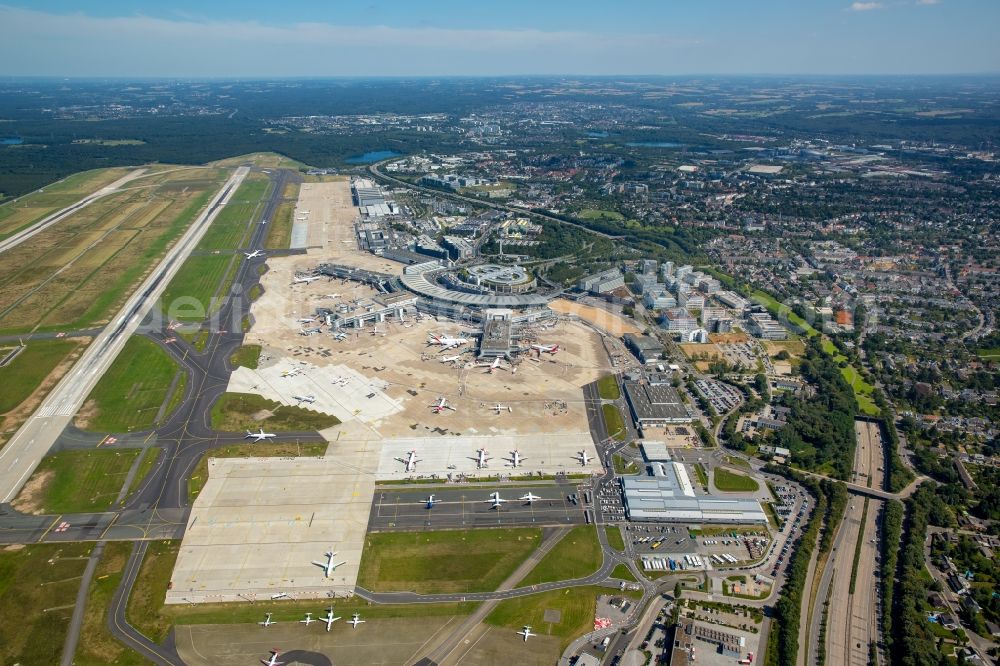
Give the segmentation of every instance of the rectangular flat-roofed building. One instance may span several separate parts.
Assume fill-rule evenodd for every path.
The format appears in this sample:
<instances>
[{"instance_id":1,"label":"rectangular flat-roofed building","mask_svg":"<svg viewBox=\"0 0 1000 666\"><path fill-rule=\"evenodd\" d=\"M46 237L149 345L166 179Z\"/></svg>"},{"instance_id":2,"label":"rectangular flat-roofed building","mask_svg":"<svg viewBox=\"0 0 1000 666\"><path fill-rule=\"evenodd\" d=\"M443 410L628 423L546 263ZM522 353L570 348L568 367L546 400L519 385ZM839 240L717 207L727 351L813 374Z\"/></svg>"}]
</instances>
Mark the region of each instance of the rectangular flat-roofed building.
<instances>
[{"instance_id":1,"label":"rectangular flat-roofed building","mask_svg":"<svg viewBox=\"0 0 1000 666\"><path fill-rule=\"evenodd\" d=\"M616 267L603 272L585 277L580 280L577 287L582 290L597 294L609 292L624 286L624 276Z\"/></svg>"},{"instance_id":2,"label":"rectangular flat-roofed building","mask_svg":"<svg viewBox=\"0 0 1000 666\"><path fill-rule=\"evenodd\" d=\"M659 359L665 350L664 346L657 340L651 336L639 335L628 333L623 336L623 340L628 348L632 351L641 362L646 363Z\"/></svg>"},{"instance_id":3,"label":"rectangular flat-roofed building","mask_svg":"<svg viewBox=\"0 0 1000 666\"><path fill-rule=\"evenodd\" d=\"M662 476L630 478L622 478L622 484L626 510L630 520L724 524L767 524L767 517L759 502L753 499L695 496L687 475L680 463L667 463L662 466L667 473Z\"/></svg>"},{"instance_id":4,"label":"rectangular flat-roofed building","mask_svg":"<svg viewBox=\"0 0 1000 666\"><path fill-rule=\"evenodd\" d=\"M670 385L653 385L632 381L625 381L624 386L625 394L634 420L640 427L673 424L688 423L692 420L691 416L676 390Z\"/></svg>"}]
</instances>

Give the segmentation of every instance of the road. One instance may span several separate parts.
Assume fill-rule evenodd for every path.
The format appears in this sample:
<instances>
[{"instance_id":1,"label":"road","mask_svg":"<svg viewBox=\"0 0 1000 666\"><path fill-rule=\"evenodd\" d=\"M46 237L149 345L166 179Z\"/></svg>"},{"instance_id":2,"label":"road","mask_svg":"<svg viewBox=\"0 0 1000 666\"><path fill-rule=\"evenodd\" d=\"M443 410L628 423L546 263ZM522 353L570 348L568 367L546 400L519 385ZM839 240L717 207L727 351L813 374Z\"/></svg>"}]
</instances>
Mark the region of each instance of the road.
<instances>
[{"instance_id":1,"label":"road","mask_svg":"<svg viewBox=\"0 0 1000 666\"><path fill-rule=\"evenodd\" d=\"M100 189L77 202L45 217L41 220L14 234L0 242L0 253L11 250L32 237L63 220L73 214L86 207L98 199L118 191L125 184L139 177L145 173L145 168L132 171L116 181Z\"/></svg>"},{"instance_id":2,"label":"road","mask_svg":"<svg viewBox=\"0 0 1000 666\"><path fill-rule=\"evenodd\" d=\"M509 212L519 215L537 217L548 221L571 226L601 237L612 240L620 240L625 237L607 234L576 223L522 208L500 204L489 201L414 184L385 174L379 168L381 164L373 164L368 167L369 173L377 178L390 182L394 184L426 193L480 206Z\"/></svg>"},{"instance_id":3,"label":"road","mask_svg":"<svg viewBox=\"0 0 1000 666\"><path fill-rule=\"evenodd\" d=\"M879 588L875 575L878 541L877 517L881 512L882 500L851 498L834 540L833 551L822 573L809 628L809 663L815 663L819 650L820 626L825 617L826 629L824 649L828 663L862 665L868 664L870 645L879 643L878 630L877 596ZM877 488L884 483L883 467L884 451L878 424L859 420L855 424L857 442L854 465L854 481ZM856 583L852 592L851 580L856 551L858 555Z\"/></svg>"},{"instance_id":4,"label":"road","mask_svg":"<svg viewBox=\"0 0 1000 666\"><path fill-rule=\"evenodd\" d=\"M49 394L39 407L0 452L0 503L10 502L18 493L26 480L72 419L94 386L119 353L127 340L154 306L168 283L197 244L217 214L248 173L248 168L240 167L215 196L210 204L194 222L127 302L112 322L89 346L80 359Z\"/></svg>"},{"instance_id":5,"label":"road","mask_svg":"<svg viewBox=\"0 0 1000 666\"><path fill-rule=\"evenodd\" d=\"M111 634L128 647L146 659L162 666L183 666L183 662L171 650L163 648L150 640L129 624L126 617L126 609L131 591L137 577L149 542L136 542L123 571L122 579L112 598L106 625Z\"/></svg>"}]
</instances>

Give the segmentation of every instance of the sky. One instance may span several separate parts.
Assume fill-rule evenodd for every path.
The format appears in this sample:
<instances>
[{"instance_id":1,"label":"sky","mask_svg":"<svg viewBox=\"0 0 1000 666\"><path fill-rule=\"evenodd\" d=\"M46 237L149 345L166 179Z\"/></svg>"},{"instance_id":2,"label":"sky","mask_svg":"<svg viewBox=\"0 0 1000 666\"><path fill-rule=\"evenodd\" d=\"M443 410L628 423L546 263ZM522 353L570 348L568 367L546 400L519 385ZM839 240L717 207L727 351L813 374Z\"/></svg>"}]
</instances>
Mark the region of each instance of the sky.
<instances>
[{"instance_id":1,"label":"sky","mask_svg":"<svg viewBox=\"0 0 1000 666\"><path fill-rule=\"evenodd\" d=\"M209 0L143 1L0 0L0 76L238 78L369 76L632 75L777 74L838 75L1000 73L1000 0L531 0L415 0L397 1Z\"/></svg>"}]
</instances>

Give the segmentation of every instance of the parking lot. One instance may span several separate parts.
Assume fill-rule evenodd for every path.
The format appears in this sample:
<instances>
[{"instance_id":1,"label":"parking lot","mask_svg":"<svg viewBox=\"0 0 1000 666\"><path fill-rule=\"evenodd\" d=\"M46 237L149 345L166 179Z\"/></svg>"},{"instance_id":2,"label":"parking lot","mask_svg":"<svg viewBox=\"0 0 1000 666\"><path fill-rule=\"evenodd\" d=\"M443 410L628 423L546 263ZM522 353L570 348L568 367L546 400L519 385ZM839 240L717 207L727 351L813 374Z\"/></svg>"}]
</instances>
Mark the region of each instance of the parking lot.
<instances>
[{"instance_id":1,"label":"parking lot","mask_svg":"<svg viewBox=\"0 0 1000 666\"><path fill-rule=\"evenodd\" d=\"M700 379L695 381L696 388L703 398L705 398L719 414L723 414L731 410L741 403L741 393L736 389L724 383L712 380L706 380Z\"/></svg>"}]
</instances>

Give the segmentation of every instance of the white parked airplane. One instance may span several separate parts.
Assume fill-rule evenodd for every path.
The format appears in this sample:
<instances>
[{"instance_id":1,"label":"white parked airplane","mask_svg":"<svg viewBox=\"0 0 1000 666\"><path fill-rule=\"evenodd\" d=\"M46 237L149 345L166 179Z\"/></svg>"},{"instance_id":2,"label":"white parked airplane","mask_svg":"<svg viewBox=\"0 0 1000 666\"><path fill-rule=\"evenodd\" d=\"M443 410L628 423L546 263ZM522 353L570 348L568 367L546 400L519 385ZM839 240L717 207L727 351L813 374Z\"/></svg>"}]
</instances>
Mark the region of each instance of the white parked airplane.
<instances>
[{"instance_id":1,"label":"white parked airplane","mask_svg":"<svg viewBox=\"0 0 1000 666\"><path fill-rule=\"evenodd\" d=\"M533 495L531 492L529 492L519 498L520 500L525 501L529 504L533 503L535 501L542 499L540 496Z\"/></svg>"},{"instance_id":2,"label":"white parked airplane","mask_svg":"<svg viewBox=\"0 0 1000 666\"><path fill-rule=\"evenodd\" d=\"M498 403L493 408L499 416L502 410L506 410L510 413L512 413L512 409L510 406L506 406Z\"/></svg>"},{"instance_id":3,"label":"white parked airplane","mask_svg":"<svg viewBox=\"0 0 1000 666\"><path fill-rule=\"evenodd\" d=\"M270 650L271 654L270 659L261 659L260 662L266 666L284 666L284 662L277 661L277 659L280 654L279 650L275 648Z\"/></svg>"},{"instance_id":4,"label":"white parked airplane","mask_svg":"<svg viewBox=\"0 0 1000 666\"><path fill-rule=\"evenodd\" d=\"M360 613L354 613L352 620L348 624L352 624L352 628L356 628L358 624L364 623L365 621L360 619Z\"/></svg>"},{"instance_id":5,"label":"white parked airplane","mask_svg":"<svg viewBox=\"0 0 1000 666\"><path fill-rule=\"evenodd\" d=\"M524 637L524 642L527 642L527 639L532 636L537 636L537 634L531 632L531 626L525 625L522 631L516 633Z\"/></svg>"},{"instance_id":6,"label":"white parked airplane","mask_svg":"<svg viewBox=\"0 0 1000 666\"><path fill-rule=\"evenodd\" d=\"M284 378L289 377L296 376L302 372L302 368L294 368L290 370L283 371L281 376Z\"/></svg>"},{"instance_id":7,"label":"white parked airplane","mask_svg":"<svg viewBox=\"0 0 1000 666\"><path fill-rule=\"evenodd\" d=\"M275 623L277 622L272 621L272 613L266 613L265 619L257 624L264 627L268 627Z\"/></svg>"},{"instance_id":8,"label":"white parked airplane","mask_svg":"<svg viewBox=\"0 0 1000 666\"><path fill-rule=\"evenodd\" d=\"M446 349L467 344L469 339L460 337L456 338L453 338L449 336L441 336L431 335L431 339L427 344L434 345L439 345Z\"/></svg>"},{"instance_id":9,"label":"white parked airplane","mask_svg":"<svg viewBox=\"0 0 1000 666\"><path fill-rule=\"evenodd\" d=\"M326 623L326 630L328 633L331 629L333 623L341 618L341 617L333 615L333 605L328 610L327 615L319 619Z\"/></svg>"},{"instance_id":10,"label":"white parked airplane","mask_svg":"<svg viewBox=\"0 0 1000 666\"><path fill-rule=\"evenodd\" d=\"M481 448L477 450L477 455L471 459L476 461L478 469L482 469L488 466L488 463L490 459L488 452L485 448Z\"/></svg>"},{"instance_id":11,"label":"white parked airplane","mask_svg":"<svg viewBox=\"0 0 1000 666\"><path fill-rule=\"evenodd\" d=\"M293 279L293 284L300 284L304 283L307 284L317 280L321 279L321 276L295 276Z\"/></svg>"},{"instance_id":12,"label":"white parked airplane","mask_svg":"<svg viewBox=\"0 0 1000 666\"><path fill-rule=\"evenodd\" d=\"M277 434L271 433L265 433L261 427L258 433L254 433L248 430L244 439L251 439L255 442L266 441L266 440L275 438Z\"/></svg>"},{"instance_id":13,"label":"white parked airplane","mask_svg":"<svg viewBox=\"0 0 1000 666\"><path fill-rule=\"evenodd\" d=\"M406 458L397 457L396 460L405 464L405 471L408 473L415 471L416 462L420 462L420 460L416 458L416 454L415 450L408 451L408 453Z\"/></svg>"},{"instance_id":14,"label":"white parked airplane","mask_svg":"<svg viewBox=\"0 0 1000 666\"><path fill-rule=\"evenodd\" d=\"M249 253L244 253L247 259L252 259L260 256L264 256L266 254L260 250L255 250Z\"/></svg>"},{"instance_id":15,"label":"white parked airplane","mask_svg":"<svg viewBox=\"0 0 1000 666\"><path fill-rule=\"evenodd\" d=\"M557 344L552 345L538 344L532 344L530 349L536 350L539 354L543 353L554 354L558 353L559 349L559 345Z\"/></svg>"},{"instance_id":16,"label":"white parked airplane","mask_svg":"<svg viewBox=\"0 0 1000 666\"><path fill-rule=\"evenodd\" d=\"M511 369L501 365L502 361L501 357L496 357L492 363L488 364L479 364L479 367L487 367L486 374L493 374L494 371L498 369L507 370Z\"/></svg>"},{"instance_id":17,"label":"white parked airplane","mask_svg":"<svg viewBox=\"0 0 1000 666\"><path fill-rule=\"evenodd\" d=\"M491 502L492 504L491 508L496 509L500 509L503 503L505 503L509 500L501 499L499 491L491 493L486 502Z\"/></svg>"},{"instance_id":18,"label":"white parked airplane","mask_svg":"<svg viewBox=\"0 0 1000 666\"><path fill-rule=\"evenodd\" d=\"M445 363L455 362L461 360L461 355L453 355L449 356L443 356L439 358L440 362Z\"/></svg>"},{"instance_id":19,"label":"white parked airplane","mask_svg":"<svg viewBox=\"0 0 1000 666\"><path fill-rule=\"evenodd\" d=\"M582 450L578 453L577 458L581 463L582 466L587 466L590 460L589 456L585 450Z\"/></svg>"},{"instance_id":20,"label":"white parked airplane","mask_svg":"<svg viewBox=\"0 0 1000 666\"><path fill-rule=\"evenodd\" d=\"M306 396L292 396L294 400L300 403L307 403L311 404L315 402L316 399L314 395L308 395Z\"/></svg>"},{"instance_id":21,"label":"white parked airplane","mask_svg":"<svg viewBox=\"0 0 1000 666\"><path fill-rule=\"evenodd\" d=\"M511 451L509 457L505 459L512 463L512 467L517 468L526 458L522 457L517 449Z\"/></svg>"},{"instance_id":22,"label":"white parked airplane","mask_svg":"<svg viewBox=\"0 0 1000 666\"><path fill-rule=\"evenodd\" d=\"M315 321L315 317L303 317L305 318L300 318L299 317L298 322L304 324L309 323L313 323L311 322Z\"/></svg>"},{"instance_id":23,"label":"white parked airplane","mask_svg":"<svg viewBox=\"0 0 1000 666\"><path fill-rule=\"evenodd\" d=\"M346 561L334 562L334 557L338 554L334 551L329 551L325 553L327 560L326 562L312 561L314 565L318 566L324 570L324 577L329 578L331 573L339 566L346 564Z\"/></svg>"},{"instance_id":24,"label":"white parked airplane","mask_svg":"<svg viewBox=\"0 0 1000 666\"><path fill-rule=\"evenodd\" d=\"M312 617L312 613L307 611L305 619L298 621L308 626L313 622L318 621Z\"/></svg>"},{"instance_id":25,"label":"white parked airplane","mask_svg":"<svg viewBox=\"0 0 1000 666\"><path fill-rule=\"evenodd\" d=\"M444 412L447 408L447 410L458 411L452 406L447 404L446 398L440 396L438 403L430 406L433 412L437 414Z\"/></svg>"}]
</instances>

